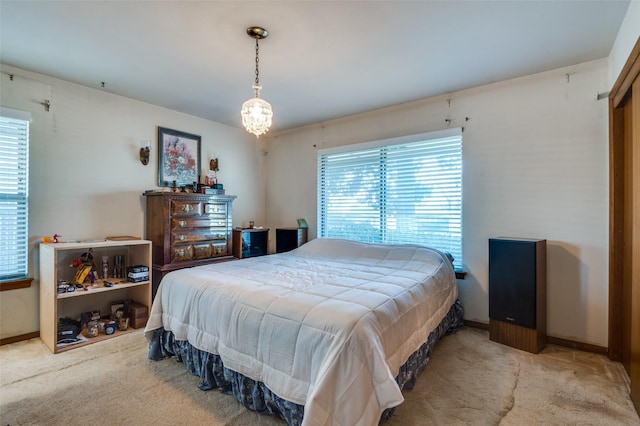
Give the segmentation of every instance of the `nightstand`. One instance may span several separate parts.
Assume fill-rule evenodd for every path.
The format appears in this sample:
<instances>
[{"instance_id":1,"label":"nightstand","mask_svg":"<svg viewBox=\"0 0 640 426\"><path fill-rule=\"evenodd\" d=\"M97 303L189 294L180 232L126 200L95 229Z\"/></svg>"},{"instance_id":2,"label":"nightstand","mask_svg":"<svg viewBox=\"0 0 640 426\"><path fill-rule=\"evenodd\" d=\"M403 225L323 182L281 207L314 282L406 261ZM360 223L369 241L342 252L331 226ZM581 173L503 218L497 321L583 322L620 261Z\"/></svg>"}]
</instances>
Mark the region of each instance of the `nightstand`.
<instances>
[{"instance_id":1,"label":"nightstand","mask_svg":"<svg viewBox=\"0 0 640 426\"><path fill-rule=\"evenodd\" d=\"M268 237L269 229L234 229L232 239L232 247L233 256L237 258L246 258L265 255L268 253Z\"/></svg>"}]
</instances>

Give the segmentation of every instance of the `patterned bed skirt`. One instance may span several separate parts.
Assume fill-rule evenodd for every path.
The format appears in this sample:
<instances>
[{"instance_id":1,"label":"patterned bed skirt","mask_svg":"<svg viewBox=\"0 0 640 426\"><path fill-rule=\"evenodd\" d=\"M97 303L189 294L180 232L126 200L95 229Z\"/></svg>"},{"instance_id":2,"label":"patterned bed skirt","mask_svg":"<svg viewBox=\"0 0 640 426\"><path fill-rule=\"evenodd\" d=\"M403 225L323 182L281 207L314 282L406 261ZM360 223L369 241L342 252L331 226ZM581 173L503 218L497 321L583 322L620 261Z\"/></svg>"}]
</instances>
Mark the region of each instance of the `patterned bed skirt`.
<instances>
[{"instance_id":1,"label":"patterned bed skirt","mask_svg":"<svg viewBox=\"0 0 640 426\"><path fill-rule=\"evenodd\" d=\"M203 390L218 388L221 392L234 395L238 401L246 407L259 413L275 415L285 420L289 426L299 426L302 422L304 411L304 406L287 401L274 394L264 383L255 381L239 373L225 368L219 356L195 348L187 341L181 341L175 340L173 333L162 328L154 331L153 337L149 347L148 358L157 361L169 357L173 357L184 364L188 371L200 378L199 388ZM448 313L435 330L431 332L426 342L415 352L410 356L406 363L402 365L396 380L401 389L412 389L419 372L425 367L438 340L444 336L458 331L463 325L463 308L461 303L458 299L452 306ZM391 408L384 411L381 417L381 421L390 418L396 408Z\"/></svg>"}]
</instances>

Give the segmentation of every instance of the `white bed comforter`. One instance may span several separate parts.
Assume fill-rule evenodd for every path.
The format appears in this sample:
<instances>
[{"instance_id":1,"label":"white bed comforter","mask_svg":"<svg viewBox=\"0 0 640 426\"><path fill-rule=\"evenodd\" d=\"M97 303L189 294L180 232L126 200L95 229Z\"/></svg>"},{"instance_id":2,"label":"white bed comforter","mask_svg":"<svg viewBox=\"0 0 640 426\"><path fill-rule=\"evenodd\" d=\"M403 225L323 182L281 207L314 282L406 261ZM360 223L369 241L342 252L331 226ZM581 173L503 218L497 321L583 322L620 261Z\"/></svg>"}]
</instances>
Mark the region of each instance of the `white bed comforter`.
<instances>
[{"instance_id":1,"label":"white bed comforter","mask_svg":"<svg viewBox=\"0 0 640 426\"><path fill-rule=\"evenodd\" d=\"M198 349L219 355L226 367L265 384L279 397L305 406L303 425L377 425L383 410L400 404L404 399L394 378L407 358L425 342L429 334L441 321L457 298L455 275L449 261L437 250L415 245L374 245L334 239L316 239L291 252L178 270L166 275L158 289L145 332L149 340L153 330L162 327L173 332L177 340L187 340Z\"/></svg>"}]
</instances>

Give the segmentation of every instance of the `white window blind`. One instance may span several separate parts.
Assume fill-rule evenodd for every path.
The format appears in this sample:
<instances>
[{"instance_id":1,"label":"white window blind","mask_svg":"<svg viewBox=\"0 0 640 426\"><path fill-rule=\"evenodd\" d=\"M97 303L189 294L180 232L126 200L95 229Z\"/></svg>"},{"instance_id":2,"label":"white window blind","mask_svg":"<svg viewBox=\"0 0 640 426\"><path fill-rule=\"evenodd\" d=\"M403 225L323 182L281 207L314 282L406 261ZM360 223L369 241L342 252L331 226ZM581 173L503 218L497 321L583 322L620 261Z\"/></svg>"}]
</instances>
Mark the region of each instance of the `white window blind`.
<instances>
[{"instance_id":1,"label":"white window blind","mask_svg":"<svg viewBox=\"0 0 640 426\"><path fill-rule=\"evenodd\" d=\"M0 280L8 280L26 278L28 271L28 152L30 114L4 108L0 108Z\"/></svg>"},{"instance_id":2,"label":"white window blind","mask_svg":"<svg viewBox=\"0 0 640 426\"><path fill-rule=\"evenodd\" d=\"M452 254L456 267L462 267L462 135L461 128L447 132L439 132L321 151L318 158L318 237L341 238L366 242L391 243L417 243L430 246Z\"/></svg>"}]
</instances>

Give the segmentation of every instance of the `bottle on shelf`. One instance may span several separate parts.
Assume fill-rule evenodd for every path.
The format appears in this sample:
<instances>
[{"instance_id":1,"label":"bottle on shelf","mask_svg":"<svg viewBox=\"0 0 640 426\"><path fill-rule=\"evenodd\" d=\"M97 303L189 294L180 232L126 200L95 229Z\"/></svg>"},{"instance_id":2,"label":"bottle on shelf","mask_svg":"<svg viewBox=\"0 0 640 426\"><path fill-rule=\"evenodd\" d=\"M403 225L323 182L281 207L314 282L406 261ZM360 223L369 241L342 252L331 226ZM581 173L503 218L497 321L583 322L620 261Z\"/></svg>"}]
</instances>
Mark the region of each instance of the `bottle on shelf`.
<instances>
[{"instance_id":1,"label":"bottle on shelf","mask_svg":"<svg viewBox=\"0 0 640 426\"><path fill-rule=\"evenodd\" d=\"M103 256L102 259L102 269L103 273L102 276L103 280L109 279L108 278L108 273L109 267L108 260L108 256Z\"/></svg>"}]
</instances>

